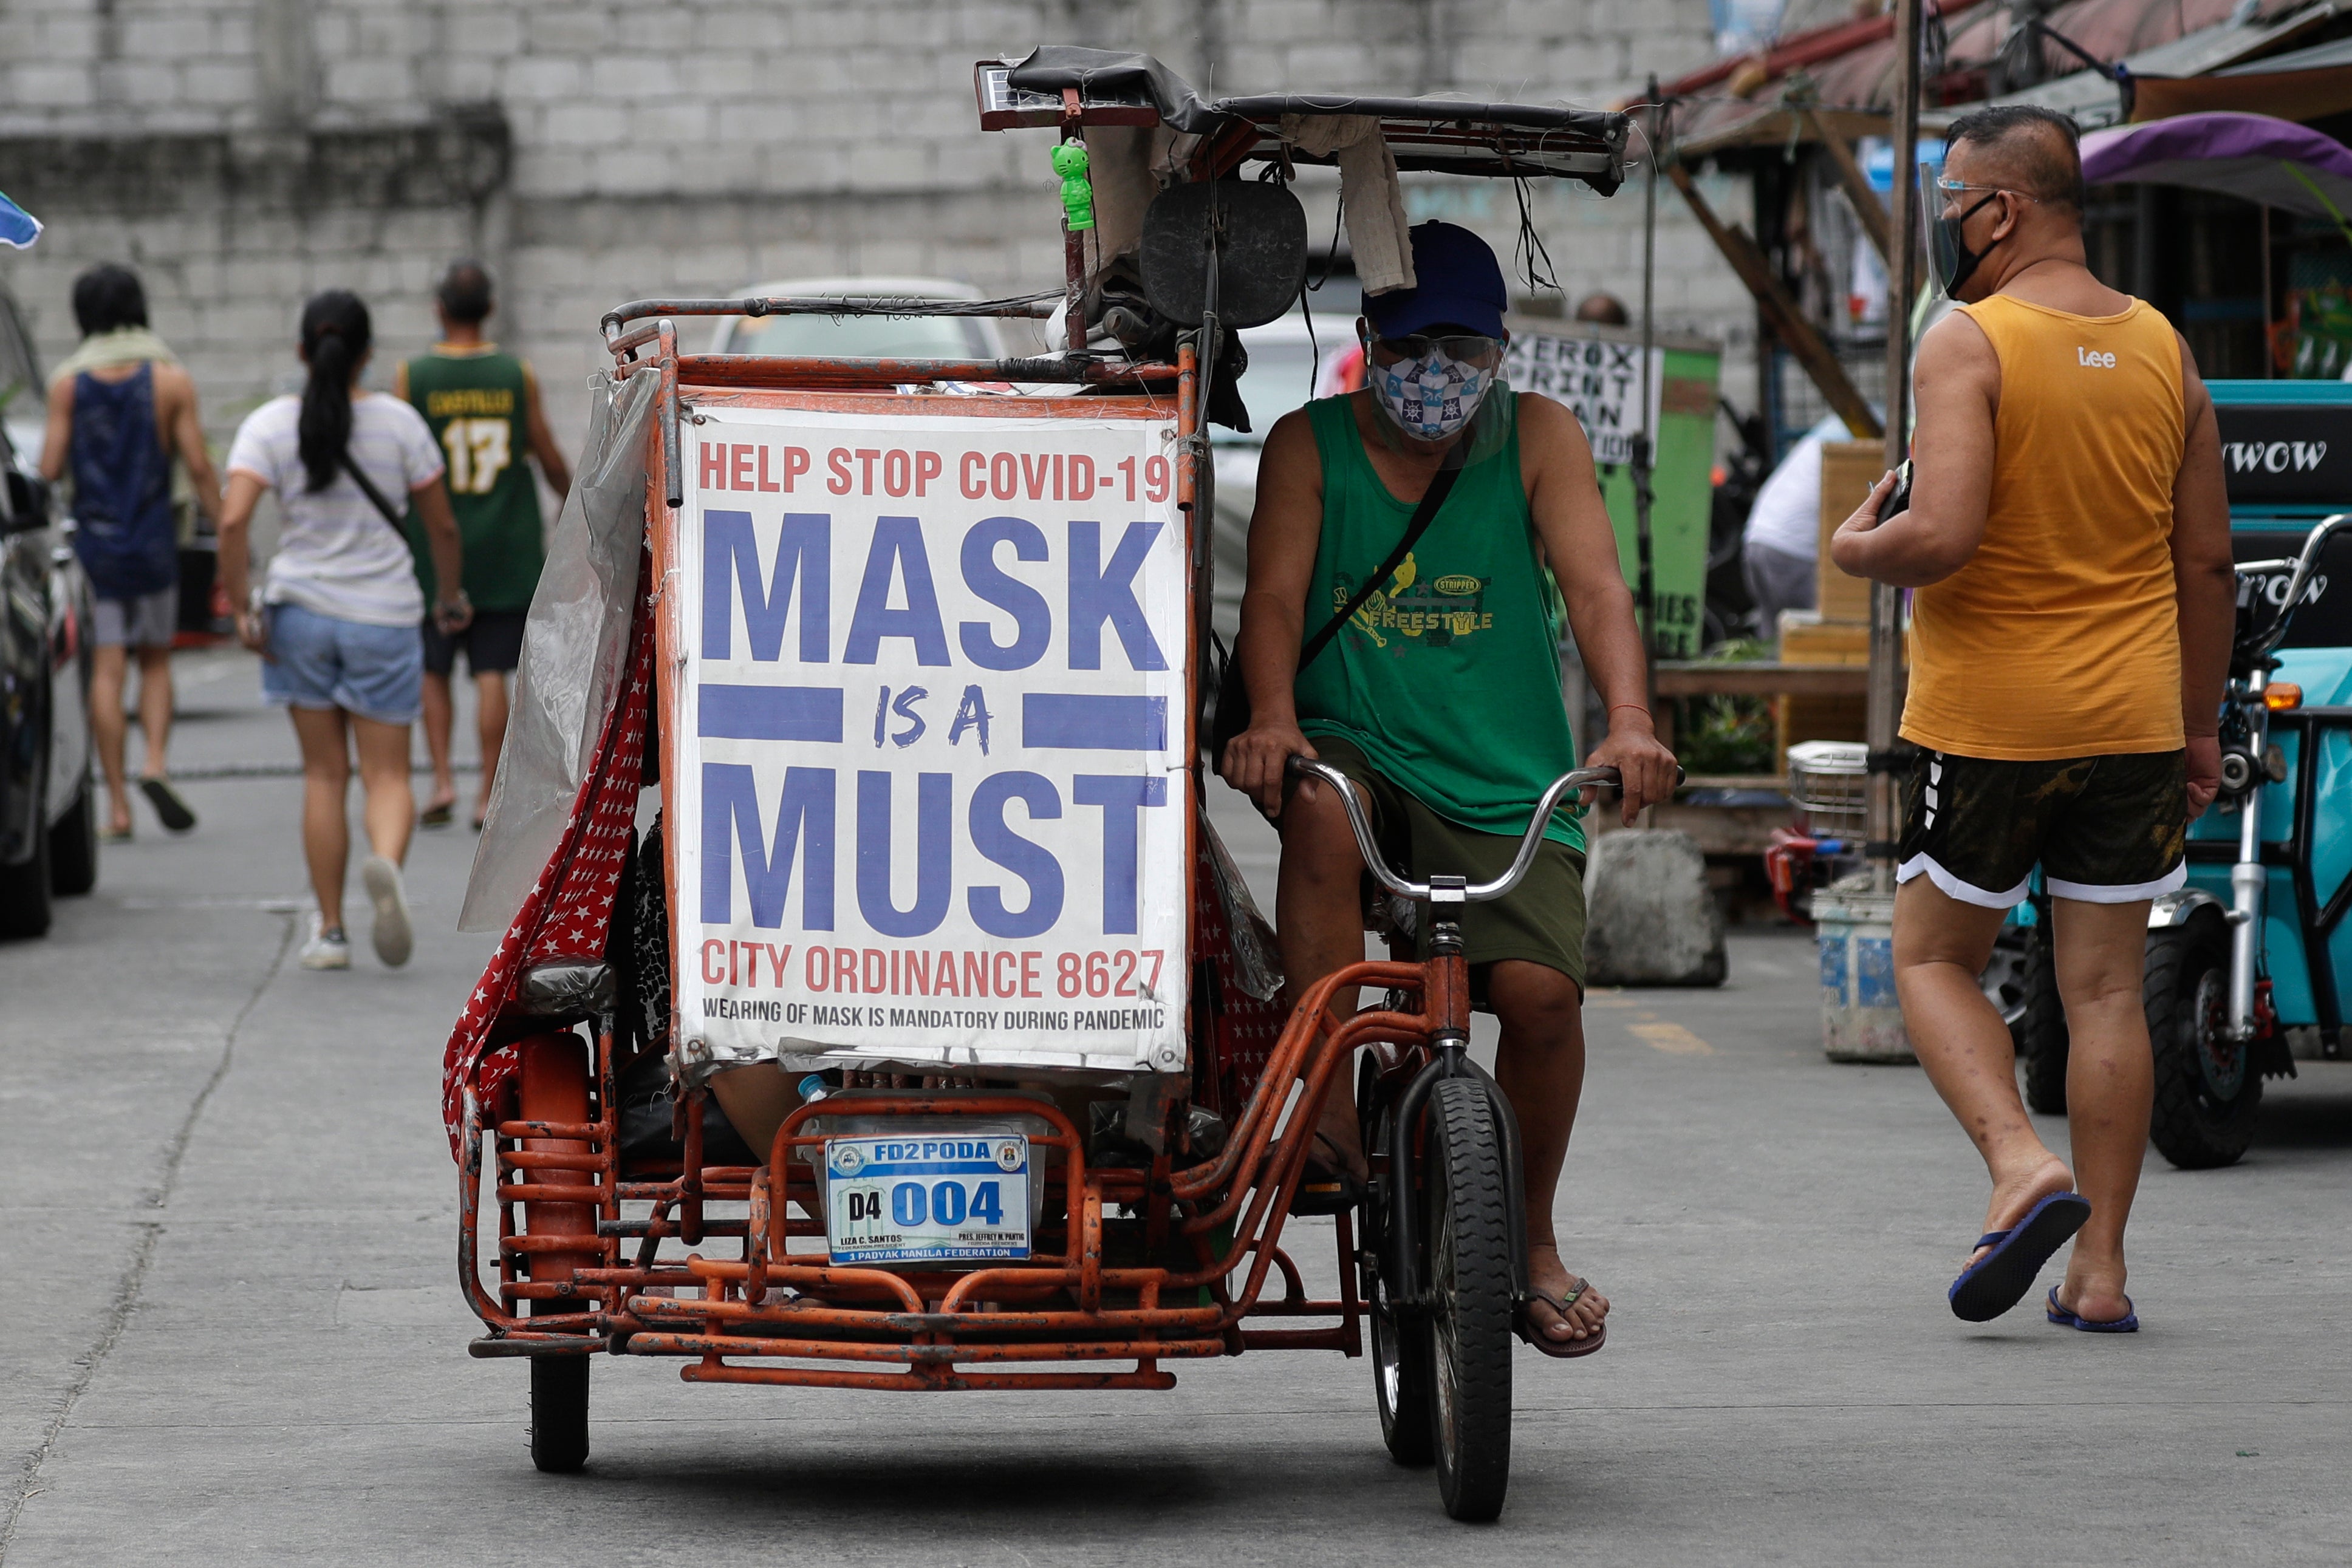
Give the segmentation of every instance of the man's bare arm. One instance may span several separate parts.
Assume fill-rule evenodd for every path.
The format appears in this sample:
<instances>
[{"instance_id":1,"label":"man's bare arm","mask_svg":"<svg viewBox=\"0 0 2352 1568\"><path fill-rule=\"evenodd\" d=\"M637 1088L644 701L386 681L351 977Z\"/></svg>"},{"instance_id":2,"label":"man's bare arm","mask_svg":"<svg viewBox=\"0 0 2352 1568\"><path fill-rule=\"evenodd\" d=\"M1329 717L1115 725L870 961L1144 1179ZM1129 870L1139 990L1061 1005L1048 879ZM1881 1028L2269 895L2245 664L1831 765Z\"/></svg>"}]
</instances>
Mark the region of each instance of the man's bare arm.
<instances>
[{"instance_id":1,"label":"man's bare arm","mask_svg":"<svg viewBox=\"0 0 2352 1568\"><path fill-rule=\"evenodd\" d=\"M75 378L64 376L47 389L44 444L39 465L39 476L53 484L65 474L69 454L74 401Z\"/></svg>"},{"instance_id":2,"label":"man's bare arm","mask_svg":"<svg viewBox=\"0 0 2352 1568\"><path fill-rule=\"evenodd\" d=\"M2216 418L2210 399L2184 339L2182 345L2184 449L2174 489L2170 547L2175 572L2181 662L2184 732L2189 745L2189 804L2200 812L2210 803L2219 783L2218 723L2235 622L2236 581L2231 544L2229 510Z\"/></svg>"},{"instance_id":3,"label":"man's bare arm","mask_svg":"<svg viewBox=\"0 0 2352 1568\"><path fill-rule=\"evenodd\" d=\"M1941 581L1967 564L1982 543L1988 521L1994 455L1994 422L2000 392L2000 364L1989 340L1972 320L1956 312L1929 331L1920 344L1914 369L1914 390L1918 415L1912 447L1914 482L1908 508L1881 524L1878 511L1893 490L1893 476L1885 477L1832 538L1832 559L1846 573L1901 587L1920 587Z\"/></svg>"},{"instance_id":4,"label":"man's bare arm","mask_svg":"<svg viewBox=\"0 0 2352 1568\"><path fill-rule=\"evenodd\" d=\"M523 366L527 432L530 447L549 486L561 504L568 497L572 481L569 466L544 416L543 404L534 372L527 364Z\"/></svg>"},{"instance_id":5,"label":"man's bare arm","mask_svg":"<svg viewBox=\"0 0 2352 1568\"><path fill-rule=\"evenodd\" d=\"M1602 502L1587 438L1571 413L1540 394L1522 394L1517 401L1525 479L1535 527L1568 610L1570 622L1586 673L1608 706L1608 737L1583 760L1590 766L1616 766L1624 779L1622 814L1629 826L1645 805L1672 799L1675 758L1655 737L1647 701L1647 671L1632 593L1623 578L1614 528Z\"/></svg>"},{"instance_id":6,"label":"man's bare arm","mask_svg":"<svg viewBox=\"0 0 2352 1568\"><path fill-rule=\"evenodd\" d=\"M1248 538L1248 567L1235 653L1251 701L1252 726L1230 742L1218 768L1230 785L1249 795L1269 819L1279 815L1287 757L1318 754L1297 726L1293 689L1305 631L1306 601L1320 538L1322 502L1320 459L1307 414L1298 410L1280 418L1268 434L1258 466L1258 483Z\"/></svg>"},{"instance_id":7,"label":"man's bare arm","mask_svg":"<svg viewBox=\"0 0 2352 1568\"><path fill-rule=\"evenodd\" d=\"M167 430L172 448L189 474L198 511L217 525L221 515L221 488L204 438L195 386L187 371L178 366L155 366L158 397L168 400Z\"/></svg>"}]
</instances>

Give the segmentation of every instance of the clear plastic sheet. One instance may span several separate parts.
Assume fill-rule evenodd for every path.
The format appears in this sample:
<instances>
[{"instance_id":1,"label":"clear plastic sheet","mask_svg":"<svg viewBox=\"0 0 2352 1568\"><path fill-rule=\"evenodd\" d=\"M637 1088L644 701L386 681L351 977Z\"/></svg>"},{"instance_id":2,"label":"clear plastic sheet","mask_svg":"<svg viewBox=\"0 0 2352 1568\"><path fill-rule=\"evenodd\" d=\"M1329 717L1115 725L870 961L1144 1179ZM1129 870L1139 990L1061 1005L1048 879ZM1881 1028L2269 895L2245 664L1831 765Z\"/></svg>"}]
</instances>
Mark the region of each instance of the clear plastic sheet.
<instances>
[{"instance_id":1,"label":"clear plastic sheet","mask_svg":"<svg viewBox=\"0 0 2352 1568\"><path fill-rule=\"evenodd\" d=\"M621 384L601 371L590 378L592 409L577 478L559 520L530 612L518 681L499 768L458 925L465 931L504 931L510 924L559 841L617 685L638 578L645 518L646 439L659 387L656 375L640 372Z\"/></svg>"}]
</instances>

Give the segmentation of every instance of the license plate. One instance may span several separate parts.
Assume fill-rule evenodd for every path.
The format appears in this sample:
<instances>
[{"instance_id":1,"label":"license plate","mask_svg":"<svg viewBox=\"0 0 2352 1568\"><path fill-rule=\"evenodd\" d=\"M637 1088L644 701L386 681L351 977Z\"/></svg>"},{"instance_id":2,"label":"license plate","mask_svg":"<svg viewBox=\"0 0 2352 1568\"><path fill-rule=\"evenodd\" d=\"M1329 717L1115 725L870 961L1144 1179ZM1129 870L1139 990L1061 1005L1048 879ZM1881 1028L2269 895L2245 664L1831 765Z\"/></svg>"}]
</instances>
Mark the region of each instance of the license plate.
<instances>
[{"instance_id":1,"label":"license plate","mask_svg":"<svg viewBox=\"0 0 2352 1568\"><path fill-rule=\"evenodd\" d=\"M828 1239L832 1260L835 1264L929 1262L1028 1259L1031 1255L1029 1142L1024 1134L990 1133L964 1134L886 1134L835 1137L826 1140Z\"/></svg>"}]
</instances>

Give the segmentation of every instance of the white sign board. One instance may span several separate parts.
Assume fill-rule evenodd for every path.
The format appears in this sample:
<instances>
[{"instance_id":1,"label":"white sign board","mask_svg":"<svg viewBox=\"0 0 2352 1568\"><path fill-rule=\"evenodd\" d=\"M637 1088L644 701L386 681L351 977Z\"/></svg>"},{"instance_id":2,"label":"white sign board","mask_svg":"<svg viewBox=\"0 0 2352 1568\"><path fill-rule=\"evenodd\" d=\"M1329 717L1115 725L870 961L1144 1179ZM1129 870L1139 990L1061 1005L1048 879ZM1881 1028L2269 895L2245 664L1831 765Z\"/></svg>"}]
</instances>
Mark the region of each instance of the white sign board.
<instances>
[{"instance_id":1,"label":"white sign board","mask_svg":"<svg viewBox=\"0 0 2352 1568\"><path fill-rule=\"evenodd\" d=\"M1171 421L862 413L717 405L685 426L688 495L677 535L673 637L682 658L665 831L675 873L676 999L681 1038L704 1040L717 1063L775 1055L1168 1071L1185 1066L1186 566Z\"/></svg>"},{"instance_id":2,"label":"white sign board","mask_svg":"<svg viewBox=\"0 0 2352 1568\"><path fill-rule=\"evenodd\" d=\"M1515 334L1506 352L1504 376L1514 391L1540 393L1565 404L1574 413L1588 437L1596 464L1632 464L1633 438L1643 431L1641 352L1640 344L1566 334L1572 327L1559 332L1527 330ZM1649 429L1655 432L1664 376L1664 350L1652 350Z\"/></svg>"}]
</instances>

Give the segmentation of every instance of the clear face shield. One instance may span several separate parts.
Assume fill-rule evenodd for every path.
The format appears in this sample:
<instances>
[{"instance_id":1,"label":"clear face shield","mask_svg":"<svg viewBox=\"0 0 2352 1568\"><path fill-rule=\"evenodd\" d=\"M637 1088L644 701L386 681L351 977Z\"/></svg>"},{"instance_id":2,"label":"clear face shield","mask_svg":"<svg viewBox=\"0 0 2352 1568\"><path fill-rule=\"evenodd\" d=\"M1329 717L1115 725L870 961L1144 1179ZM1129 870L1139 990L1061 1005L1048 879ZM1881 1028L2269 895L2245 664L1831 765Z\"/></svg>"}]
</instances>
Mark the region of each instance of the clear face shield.
<instances>
[{"instance_id":1,"label":"clear face shield","mask_svg":"<svg viewBox=\"0 0 2352 1568\"><path fill-rule=\"evenodd\" d=\"M2031 200L2006 188L1968 184L1948 177L1936 165L1922 163L1918 167L1919 214L1930 276L1938 293L1956 300L1963 298L1960 291L1990 250L1970 250L1963 236L1964 226L1984 208L1998 204L2004 194ZM1979 226L1980 235L1989 231L1990 224Z\"/></svg>"}]
</instances>

